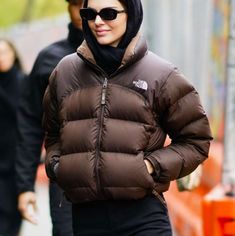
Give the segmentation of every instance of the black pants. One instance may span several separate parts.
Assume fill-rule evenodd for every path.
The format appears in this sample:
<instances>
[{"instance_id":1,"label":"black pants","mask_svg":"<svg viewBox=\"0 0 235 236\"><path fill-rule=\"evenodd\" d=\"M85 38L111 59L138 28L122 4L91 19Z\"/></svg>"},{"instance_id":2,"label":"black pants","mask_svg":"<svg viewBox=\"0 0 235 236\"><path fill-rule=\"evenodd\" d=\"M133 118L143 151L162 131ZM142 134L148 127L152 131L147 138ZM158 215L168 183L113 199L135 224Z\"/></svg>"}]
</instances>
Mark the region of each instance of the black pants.
<instances>
[{"instance_id":1,"label":"black pants","mask_svg":"<svg viewBox=\"0 0 235 236\"><path fill-rule=\"evenodd\" d=\"M18 235L20 229L21 223L21 216L17 208L17 198L16 185L15 180L12 173L8 173L3 176L0 176L0 235L9 236L14 236Z\"/></svg>"},{"instance_id":2,"label":"black pants","mask_svg":"<svg viewBox=\"0 0 235 236\"><path fill-rule=\"evenodd\" d=\"M63 197L63 193L60 187L54 182L50 182L49 190L50 200L50 210L52 222L52 226L53 236L73 236L72 223L72 205Z\"/></svg>"},{"instance_id":3,"label":"black pants","mask_svg":"<svg viewBox=\"0 0 235 236\"><path fill-rule=\"evenodd\" d=\"M167 209L157 197L153 196L148 196L141 200L123 201L104 201L75 205L72 206L73 218L73 224L74 236L172 236L172 232Z\"/></svg>"}]
</instances>

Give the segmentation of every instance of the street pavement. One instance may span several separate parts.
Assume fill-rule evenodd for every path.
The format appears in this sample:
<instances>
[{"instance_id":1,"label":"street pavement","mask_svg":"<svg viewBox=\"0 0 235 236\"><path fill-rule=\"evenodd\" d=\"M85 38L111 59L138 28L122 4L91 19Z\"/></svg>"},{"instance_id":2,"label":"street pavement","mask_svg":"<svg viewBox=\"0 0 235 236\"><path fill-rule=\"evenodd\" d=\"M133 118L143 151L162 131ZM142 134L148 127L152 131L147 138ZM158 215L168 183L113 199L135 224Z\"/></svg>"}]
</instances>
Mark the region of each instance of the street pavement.
<instances>
[{"instance_id":1,"label":"street pavement","mask_svg":"<svg viewBox=\"0 0 235 236\"><path fill-rule=\"evenodd\" d=\"M23 221L21 229L20 234L19 236L51 236L51 227L52 229L49 208L49 203L48 188L48 184L46 183L37 182L35 187L36 195L37 193L38 212L37 217L38 221L38 225L34 225L26 221Z\"/></svg>"}]
</instances>

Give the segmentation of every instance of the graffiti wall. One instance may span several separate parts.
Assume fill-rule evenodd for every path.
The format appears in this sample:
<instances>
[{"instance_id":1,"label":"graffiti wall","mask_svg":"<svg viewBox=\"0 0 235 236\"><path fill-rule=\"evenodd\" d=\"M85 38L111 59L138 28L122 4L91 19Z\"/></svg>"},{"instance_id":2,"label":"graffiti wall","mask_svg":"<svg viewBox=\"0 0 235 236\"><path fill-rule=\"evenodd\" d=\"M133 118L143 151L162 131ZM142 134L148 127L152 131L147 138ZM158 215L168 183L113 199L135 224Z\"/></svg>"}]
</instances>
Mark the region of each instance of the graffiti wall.
<instances>
[{"instance_id":1,"label":"graffiti wall","mask_svg":"<svg viewBox=\"0 0 235 236\"><path fill-rule=\"evenodd\" d=\"M227 84L226 101L225 124L224 147L223 173L222 177L223 183L227 184L231 184L235 186L235 160L234 156L235 150L235 97L235 0L230 0L230 23L228 52L227 71Z\"/></svg>"},{"instance_id":2,"label":"graffiti wall","mask_svg":"<svg viewBox=\"0 0 235 236\"><path fill-rule=\"evenodd\" d=\"M208 98L209 106L209 115L214 138L219 141L223 141L224 133L224 118L225 110L226 88L226 72L227 50L228 44L229 22L229 0L214 0L213 22L212 29L211 56L211 71L209 85L209 100Z\"/></svg>"}]
</instances>

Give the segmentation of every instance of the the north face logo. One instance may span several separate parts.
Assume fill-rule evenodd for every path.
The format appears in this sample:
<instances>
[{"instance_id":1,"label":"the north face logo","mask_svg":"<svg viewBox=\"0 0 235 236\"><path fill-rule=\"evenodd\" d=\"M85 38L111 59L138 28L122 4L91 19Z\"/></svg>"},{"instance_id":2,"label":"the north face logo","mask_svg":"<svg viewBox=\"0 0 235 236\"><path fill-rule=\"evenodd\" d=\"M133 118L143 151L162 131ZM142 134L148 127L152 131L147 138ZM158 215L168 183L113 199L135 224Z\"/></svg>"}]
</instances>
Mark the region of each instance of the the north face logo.
<instances>
[{"instance_id":1,"label":"the north face logo","mask_svg":"<svg viewBox=\"0 0 235 236\"><path fill-rule=\"evenodd\" d=\"M133 81L133 83L135 86L144 90L147 90L148 89L148 85L146 81L140 80L136 81Z\"/></svg>"}]
</instances>

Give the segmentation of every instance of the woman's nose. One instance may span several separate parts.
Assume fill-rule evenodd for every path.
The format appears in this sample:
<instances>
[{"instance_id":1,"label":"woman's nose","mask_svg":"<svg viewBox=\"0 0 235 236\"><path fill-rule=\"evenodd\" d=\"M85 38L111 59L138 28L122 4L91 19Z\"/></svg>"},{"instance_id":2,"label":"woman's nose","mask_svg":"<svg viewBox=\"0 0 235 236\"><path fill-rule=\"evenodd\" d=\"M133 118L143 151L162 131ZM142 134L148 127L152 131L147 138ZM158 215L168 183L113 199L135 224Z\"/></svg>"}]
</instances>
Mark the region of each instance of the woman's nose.
<instances>
[{"instance_id":1,"label":"woman's nose","mask_svg":"<svg viewBox=\"0 0 235 236\"><path fill-rule=\"evenodd\" d=\"M95 19L95 24L99 24L104 23L102 19L98 14Z\"/></svg>"}]
</instances>

